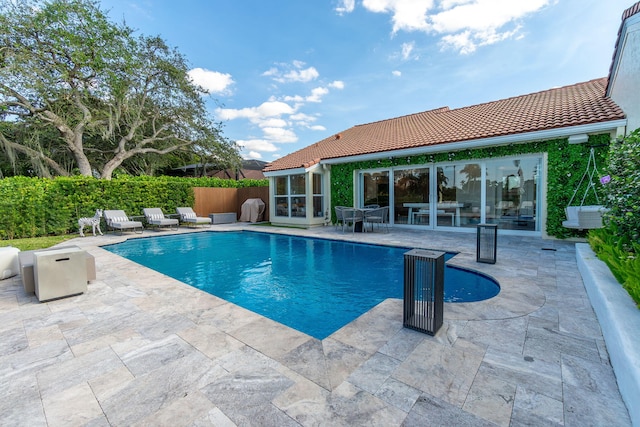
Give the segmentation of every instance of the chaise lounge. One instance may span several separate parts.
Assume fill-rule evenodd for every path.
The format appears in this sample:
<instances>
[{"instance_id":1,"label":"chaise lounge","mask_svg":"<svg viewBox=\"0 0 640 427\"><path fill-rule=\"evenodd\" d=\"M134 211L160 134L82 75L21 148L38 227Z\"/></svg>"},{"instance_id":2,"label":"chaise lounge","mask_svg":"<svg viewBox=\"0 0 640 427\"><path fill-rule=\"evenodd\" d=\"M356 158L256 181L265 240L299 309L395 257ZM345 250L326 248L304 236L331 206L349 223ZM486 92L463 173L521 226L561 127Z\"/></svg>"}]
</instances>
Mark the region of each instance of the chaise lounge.
<instances>
[{"instance_id":1,"label":"chaise lounge","mask_svg":"<svg viewBox=\"0 0 640 427\"><path fill-rule=\"evenodd\" d=\"M177 207L176 210L177 213L180 217L180 221L189 225L195 225L193 226L202 225L206 225L211 226L212 222L212 219L208 217L198 217L191 207Z\"/></svg>"},{"instance_id":2,"label":"chaise lounge","mask_svg":"<svg viewBox=\"0 0 640 427\"><path fill-rule=\"evenodd\" d=\"M166 216L160 208L144 208L143 212L147 222L149 226L154 226L158 229L165 227L176 230L178 229L179 223L178 219L174 218L170 218Z\"/></svg>"},{"instance_id":3,"label":"chaise lounge","mask_svg":"<svg viewBox=\"0 0 640 427\"><path fill-rule=\"evenodd\" d=\"M107 227L107 232L110 228L115 231L116 230L120 230L120 235L124 231L130 230L140 234L143 232L144 228L142 222L138 221L133 221L126 215L124 211L120 210L104 210L103 215L105 219Z\"/></svg>"}]
</instances>

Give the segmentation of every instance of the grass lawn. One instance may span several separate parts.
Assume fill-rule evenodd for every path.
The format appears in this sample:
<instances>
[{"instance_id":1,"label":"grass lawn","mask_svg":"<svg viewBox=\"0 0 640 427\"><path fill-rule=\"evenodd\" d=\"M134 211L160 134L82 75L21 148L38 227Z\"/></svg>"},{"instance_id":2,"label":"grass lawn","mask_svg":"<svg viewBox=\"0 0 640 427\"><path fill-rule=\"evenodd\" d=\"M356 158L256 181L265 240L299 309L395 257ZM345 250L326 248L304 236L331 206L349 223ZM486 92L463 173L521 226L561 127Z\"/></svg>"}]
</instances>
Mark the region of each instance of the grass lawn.
<instances>
[{"instance_id":1,"label":"grass lawn","mask_svg":"<svg viewBox=\"0 0 640 427\"><path fill-rule=\"evenodd\" d=\"M22 251L31 250L44 249L78 236L66 235L64 236L51 236L31 238L4 240L0 240L0 247L10 246L18 248Z\"/></svg>"}]
</instances>

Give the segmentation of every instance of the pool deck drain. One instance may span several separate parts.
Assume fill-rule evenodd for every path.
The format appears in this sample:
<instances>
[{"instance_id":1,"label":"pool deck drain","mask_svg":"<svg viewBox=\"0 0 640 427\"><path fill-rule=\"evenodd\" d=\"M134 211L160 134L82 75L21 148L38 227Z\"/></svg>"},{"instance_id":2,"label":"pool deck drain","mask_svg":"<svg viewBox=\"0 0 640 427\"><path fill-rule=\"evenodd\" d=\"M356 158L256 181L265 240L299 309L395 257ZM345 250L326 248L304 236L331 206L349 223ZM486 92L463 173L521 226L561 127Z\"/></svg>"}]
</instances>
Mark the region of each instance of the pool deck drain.
<instances>
[{"instance_id":1,"label":"pool deck drain","mask_svg":"<svg viewBox=\"0 0 640 427\"><path fill-rule=\"evenodd\" d=\"M419 426L424 425L631 425L621 398L598 323L588 299L576 263L574 243L513 236L499 236L496 265L475 263L475 237L469 234L391 229L390 233L343 233L330 226L307 230L250 226L246 224L221 224L210 230L249 230L461 252L451 262L458 266L473 268L498 280L502 289L497 297L477 303L445 304L445 324L434 337L402 327L402 300L388 299L327 338L320 341L113 254L98 246L137 237L132 235L78 238L64 244L78 244L96 256L97 277L85 294L43 304L23 292L20 276L0 281L0 425L258 425L262 426L315 425ZM143 238L169 232L144 231Z\"/></svg>"}]
</instances>

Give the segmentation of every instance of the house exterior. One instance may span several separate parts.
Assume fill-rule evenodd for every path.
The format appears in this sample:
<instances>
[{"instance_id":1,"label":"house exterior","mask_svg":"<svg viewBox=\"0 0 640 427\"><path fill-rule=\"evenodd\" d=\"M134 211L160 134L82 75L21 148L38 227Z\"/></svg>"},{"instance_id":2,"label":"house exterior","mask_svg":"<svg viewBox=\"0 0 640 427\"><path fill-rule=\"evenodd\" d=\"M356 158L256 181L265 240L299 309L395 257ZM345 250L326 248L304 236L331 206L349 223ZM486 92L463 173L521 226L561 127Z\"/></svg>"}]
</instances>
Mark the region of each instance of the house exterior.
<instances>
[{"instance_id":1,"label":"house exterior","mask_svg":"<svg viewBox=\"0 0 640 427\"><path fill-rule=\"evenodd\" d=\"M270 217L273 224L309 227L332 223L335 206L363 206L373 204L389 206L391 226L398 227L473 232L479 223L498 223L500 233L548 236L564 238L581 232L562 227L564 209L569 203L587 166L592 148L597 165L603 165L611 140L632 130L627 124L640 121L640 105L638 100L639 60L638 4L625 11L609 77L482 104L456 109L442 108L352 127L268 164L264 170L270 185ZM598 202L591 191L583 202L590 205Z\"/></svg>"}]
</instances>

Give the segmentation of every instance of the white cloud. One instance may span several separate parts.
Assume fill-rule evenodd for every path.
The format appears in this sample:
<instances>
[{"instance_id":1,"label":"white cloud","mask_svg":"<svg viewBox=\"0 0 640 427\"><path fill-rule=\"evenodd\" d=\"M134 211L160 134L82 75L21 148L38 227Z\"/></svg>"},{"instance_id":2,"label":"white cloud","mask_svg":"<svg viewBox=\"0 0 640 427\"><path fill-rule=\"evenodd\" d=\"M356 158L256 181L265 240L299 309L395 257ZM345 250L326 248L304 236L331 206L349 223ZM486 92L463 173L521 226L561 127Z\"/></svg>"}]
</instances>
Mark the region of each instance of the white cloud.
<instances>
[{"instance_id":1,"label":"white cloud","mask_svg":"<svg viewBox=\"0 0 640 427\"><path fill-rule=\"evenodd\" d=\"M252 139L250 140L242 140L236 141L237 145L245 149L254 151L267 152L274 152L279 149L271 142L263 139Z\"/></svg>"},{"instance_id":2,"label":"white cloud","mask_svg":"<svg viewBox=\"0 0 640 427\"><path fill-rule=\"evenodd\" d=\"M305 101L304 97L303 97L299 95L294 95L296 96L286 96L282 99L285 101L290 102L300 103Z\"/></svg>"},{"instance_id":3,"label":"white cloud","mask_svg":"<svg viewBox=\"0 0 640 427\"><path fill-rule=\"evenodd\" d=\"M402 75L401 71L397 70L393 70L395 71L392 71L392 75L398 77L400 77Z\"/></svg>"},{"instance_id":4,"label":"white cloud","mask_svg":"<svg viewBox=\"0 0 640 427\"><path fill-rule=\"evenodd\" d=\"M222 94L229 93L229 88L234 82L230 74L222 73L201 68L195 68L187 72L191 79L196 85L200 86L208 92L211 93L220 93Z\"/></svg>"},{"instance_id":5,"label":"white cloud","mask_svg":"<svg viewBox=\"0 0 640 427\"><path fill-rule=\"evenodd\" d=\"M470 53L480 46L493 44L506 39L518 36L520 28L518 21L527 15L538 11L556 0L529 0L525 1L503 0L363 0L363 6L371 12L391 14L393 25L392 33L417 31L440 35L444 47L456 49L461 53ZM405 50L403 45L403 58L405 55Z\"/></svg>"},{"instance_id":6,"label":"white cloud","mask_svg":"<svg viewBox=\"0 0 640 427\"><path fill-rule=\"evenodd\" d=\"M246 160L254 159L257 160L262 159L262 155L259 152L251 151L245 156L242 157Z\"/></svg>"},{"instance_id":7,"label":"white cloud","mask_svg":"<svg viewBox=\"0 0 640 427\"><path fill-rule=\"evenodd\" d=\"M258 123L257 124L261 127L284 127L288 126L288 122L286 120L278 118L267 118L269 119L262 120Z\"/></svg>"},{"instance_id":8,"label":"white cloud","mask_svg":"<svg viewBox=\"0 0 640 427\"><path fill-rule=\"evenodd\" d=\"M274 117L279 117L283 115L293 114L296 110L288 104L280 101L267 101L256 107L250 107L239 109L230 109L218 108L215 112L216 116L221 120L232 120L242 118L259 121L263 119Z\"/></svg>"},{"instance_id":9,"label":"white cloud","mask_svg":"<svg viewBox=\"0 0 640 427\"><path fill-rule=\"evenodd\" d=\"M415 42L411 42L409 43L403 43L402 46L402 51L401 55L403 60L408 60L411 56L411 54L415 46Z\"/></svg>"},{"instance_id":10,"label":"white cloud","mask_svg":"<svg viewBox=\"0 0 640 427\"><path fill-rule=\"evenodd\" d=\"M302 68L306 65L303 61L295 60L290 64L278 64L280 67L273 67L266 71L261 75L270 77L274 80L281 83L294 82L308 82L318 78L319 74L316 68L311 66L312 67Z\"/></svg>"},{"instance_id":11,"label":"white cloud","mask_svg":"<svg viewBox=\"0 0 640 427\"><path fill-rule=\"evenodd\" d=\"M275 143L294 143L298 141L297 135L291 130L278 127L266 127L261 129L262 130L266 139Z\"/></svg>"},{"instance_id":12,"label":"white cloud","mask_svg":"<svg viewBox=\"0 0 640 427\"><path fill-rule=\"evenodd\" d=\"M316 120L316 117L311 116L303 113L298 113L291 115L288 117L292 120L300 122L312 122Z\"/></svg>"},{"instance_id":13,"label":"white cloud","mask_svg":"<svg viewBox=\"0 0 640 427\"><path fill-rule=\"evenodd\" d=\"M339 81L338 80L334 81L328 85L331 88L339 89L340 90L344 89L345 85L343 81Z\"/></svg>"},{"instance_id":14,"label":"white cloud","mask_svg":"<svg viewBox=\"0 0 640 427\"><path fill-rule=\"evenodd\" d=\"M312 88L311 95L305 98L307 102L312 102L317 103L321 102L322 97L325 95L329 93L329 89L328 89L324 87L318 87L313 89Z\"/></svg>"},{"instance_id":15,"label":"white cloud","mask_svg":"<svg viewBox=\"0 0 640 427\"><path fill-rule=\"evenodd\" d=\"M309 127L310 130L319 131L326 131L326 127L325 127L321 125L314 125Z\"/></svg>"},{"instance_id":16,"label":"white cloud","mask_svg":"<svg viewBox=\"0 0 640 427\"><path fill-rule=\"evenodd\" d=\"M335 9L337 13L341 15L345 13L350 13L354 10L355 6L355 0L341 0L339 4Z\"/></svg>"}]
</instances>

